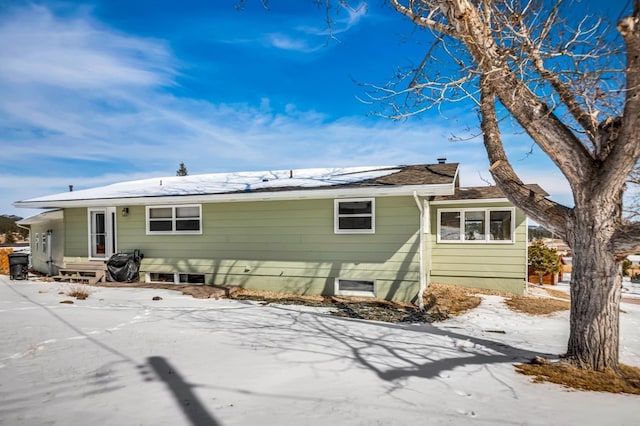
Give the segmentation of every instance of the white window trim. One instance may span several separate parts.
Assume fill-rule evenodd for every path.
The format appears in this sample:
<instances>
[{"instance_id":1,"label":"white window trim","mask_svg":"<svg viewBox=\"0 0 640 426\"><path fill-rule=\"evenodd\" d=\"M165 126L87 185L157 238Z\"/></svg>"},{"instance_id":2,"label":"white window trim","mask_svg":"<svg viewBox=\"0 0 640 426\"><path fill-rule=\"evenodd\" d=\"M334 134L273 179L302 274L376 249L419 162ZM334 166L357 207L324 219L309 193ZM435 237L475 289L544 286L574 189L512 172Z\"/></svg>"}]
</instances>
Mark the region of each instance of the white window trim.
<instances>
[{"instance_id":1,"label":"white window trim","mask_svg":"<svg viewBox=\"0 0 640 426\"><path fill-rule=\"evenodd\" d=\"M437 209L437 242L444 244L516 244L515 226L516 214L514 207L487 207L485 208L451 208ZM510 240L491 240L489 231L490 227L489 216L492 211L511 211L511 228L510 232L511 238ZM464 240L464 217L467 212L477 212L481 211L485 212L485 233L485 240ZM446 240L441 238L441 213L445 212L458 212L461 214L460 219L460 240Z\"/></svg>"},{"instance_id":2,"label":"white window trim","mask_svg":"<svg viewBox=\"0 0 640 426\"><path fill-rule=\"evenodd\" d=\"M146 235L201 235L203 231L202 208L201 204L178 204L176 205L158 205L146 206ZM183 207L197 207L198 209L199 230L195 231L191 231L187 230L179 231L176 230L176 208L180 208ZM150 210L157 208L168 208L172 209L172 231L150 231Z\"/></svg>"},{"instance_id":3,"label":"white window trim","mask_svg":"<svg viewBox=\"0 0 640 426\"><path fill-rule=\"evenodd\" d=\"M145 283L168 283L179 284L202 285L206 285L206 273L181 272L167 272L149 271L145 271ZM203 276L205 283L195 283L190 281L184 282L180 282L180 275L199 275ZM151 279L151 274L158 274L173 275L173 281L170 282L166 281L155 281Z\"/></svg>"},{"instance_id":4,"label":"white window trim","mask_svg":"<svg viewBox=\"0 0 640 426\"><path fill-rule=\"evenodd\" d=\"M350 198L346 199L334 199L334 233L339 234L375 234L375 224L376 220L375 215L376 208L375 207L375 198ZM371 229L339 229L339 218L341 217L339 214L339 204L346 202L371 202ZM356 215L343 215L343 217L355 217ZM357 215L359 217L367 217L370 215Z\"/></svg>"},{"instance_id":5,"label":"white window trim","mask_svg":"<svg viewBox=\"0 0 640 426\"><path fill-rule=\"evenodd\" d=\"M377 281L374 279L347 278L344 277L337 277L334 281L334 294L338 296L368 297L376 297L377 291ZM341 280L350 281L369 281L373 283L373 292L361 291L341 290L339 285Z\"/></svg>"}]
</instances>

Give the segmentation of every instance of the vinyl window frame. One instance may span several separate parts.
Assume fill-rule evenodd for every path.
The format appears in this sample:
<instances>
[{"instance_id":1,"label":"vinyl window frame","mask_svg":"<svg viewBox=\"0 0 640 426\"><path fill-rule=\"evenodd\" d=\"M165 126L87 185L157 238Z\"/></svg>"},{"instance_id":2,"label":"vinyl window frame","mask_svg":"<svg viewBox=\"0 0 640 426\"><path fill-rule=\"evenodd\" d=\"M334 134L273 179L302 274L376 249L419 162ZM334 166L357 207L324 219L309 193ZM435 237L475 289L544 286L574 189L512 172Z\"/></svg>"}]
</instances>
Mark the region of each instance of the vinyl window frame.
<instances>
[{"instance_id":1,"label":"vinyl window frame","mask_svg":"<svg viewBox=\"0 0 640 426\"><path fill-rule=\"evenodd\" d=\"M145 283L158 283L179 284L202 285L206 285L207 281L206 274L202 273L182 272L167 272L147 271L145 274ZM192 277L198 280L191 280Z\"/></svg>"},{"instance_id":2,"label":"vinyl window frame","mask_svg":"<svg viewBox=\"0 0 640 426\"><path fill-rule=\"evenodd\" d=\"M334 199L334 234L375 234L375 228L376 217L375 212L375 198L350 198L346 199ZM371 227L366 229L340 228L340 218L345 218L348 217L371 217ZM367 202L371 203L371 213L349 214L340 214L340 203L361 202L365 203Z\"/></svg>"},{"instance_id":3,"label":"vinyl window frame","mask_svg":"<svg viewBox=\"0 0 640 426\"><path fill-rule=\"evenodd\" d=\"M516 244L516 239L515 230L516 212L514 207L484 207L480 208L445 208L437 209L437 243L446 244ZM491 212L510 212L511 217L510 232L510 239L506 240L497 240L491 239L491 235L490 231L491 227L490 220ZM475 240L465 239L465 217L468 212L484 212L484 239L477 239ZM443 239L441 233L441 223L442 213L455 212L460 214L459 235L459 239L455 240L451 239Z\"/></svg>"},{"instance_id":4,"label":"vinyl window frame","mask_svg":"<svg viewBox=\"0 0 640 426\"><path fill-rule=\"evenodd\" d=\"M360 279L352 278L336 277L334 283L334 294L337 296L364 297L371 297L375 298L377 293L377 283L375 279ZM372 283L373 290L371 292L367 291L347 290L341 290L340 285L342 281L357 281L368 282Z\"/></svg>"},{"instance_id":5,"label":"vinyl window frame","mask_svg":"<svg viewBox=\"0 0 640 426\"><path fill-rule=\"evenodd\" d=\"M202 204L181 204L177 205L158 205L146 206L145 209L146 235L201 235L203 231L202 208ZM177 230L177 223L182 220L198 220L198 230ZM151 230L151 221L171 221L171 230L163 230L157 231ZM176 211L181 208L198 208L198 216L184 217L178 217ZM154 209L171 209L171 217L157 218L151 218L151 211Z\"/></svg>"}]
</instances>

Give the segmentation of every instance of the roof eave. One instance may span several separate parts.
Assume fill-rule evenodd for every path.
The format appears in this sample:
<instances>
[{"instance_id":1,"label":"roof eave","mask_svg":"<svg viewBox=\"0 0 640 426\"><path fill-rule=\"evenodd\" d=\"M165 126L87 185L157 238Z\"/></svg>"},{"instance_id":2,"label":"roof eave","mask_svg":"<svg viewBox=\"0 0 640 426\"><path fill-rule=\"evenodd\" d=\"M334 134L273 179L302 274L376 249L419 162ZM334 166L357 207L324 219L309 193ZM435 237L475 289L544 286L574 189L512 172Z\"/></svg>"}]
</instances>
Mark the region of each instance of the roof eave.
<instances>
[{"instance_id":1,"label":"roof eave","mask_svg":"<svg viewBox=\"0 0 640 426\"><path fill-rule=\"evenodd\" d=\"M404 185L376 187L339 188L281 191L265 191L233 193L168 196L130 197L68 200L26 201L19 201L12 204L18 208L56 208L95 207L109 205L153 205L179 203L212 203L285 200L316 199L364 197L380 197L409 195L413 197L414 191L419 196L427 196L452 195L454 191L454 182L443 184L415 185Z\"/></svg>"},{"instance_id":2,"label":"roof eave","mask_svg":"<svg viewBox=\"0 0 640 426\"><path fill-rule=\"evenodd\" d=\"M503 198L485 198L463 199L439 200L432 201L429 203L433 205L456 204L467 204L490 203L511 203L507 198L501 197Z\"/></svg>"}]
</instances>

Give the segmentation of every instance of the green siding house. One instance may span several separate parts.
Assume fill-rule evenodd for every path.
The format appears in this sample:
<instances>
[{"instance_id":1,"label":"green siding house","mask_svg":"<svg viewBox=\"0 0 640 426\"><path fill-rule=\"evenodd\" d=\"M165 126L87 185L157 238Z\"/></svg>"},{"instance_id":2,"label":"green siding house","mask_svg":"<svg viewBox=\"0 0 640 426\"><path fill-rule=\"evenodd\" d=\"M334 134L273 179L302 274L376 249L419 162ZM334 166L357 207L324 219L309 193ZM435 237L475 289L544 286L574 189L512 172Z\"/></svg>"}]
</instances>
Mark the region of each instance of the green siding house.
<instances>
[{"instance_id":1,"label":"green siding house","mask_svg":"<svg viewBox=\"0 0 640 426\"><path fill-rule=\"evenodd\" d=\"M312 169L164 177L116 184L97 188L74 191L16 202L17 207L50 209L45 213L23 220L22 225L31 228L32 268L50 275L70 263L105 262L115 253L139 250L144 256L140 266L141 281L240 286L251 289L302 294L364 296L415 302L430 281L523 293L526 278L527 228L525 216L511 205L495 187L459 188L458 164L441 162L436 164L366 168ZM48 246L42 248L43 235Z\"/></svg>"}]
</instances>

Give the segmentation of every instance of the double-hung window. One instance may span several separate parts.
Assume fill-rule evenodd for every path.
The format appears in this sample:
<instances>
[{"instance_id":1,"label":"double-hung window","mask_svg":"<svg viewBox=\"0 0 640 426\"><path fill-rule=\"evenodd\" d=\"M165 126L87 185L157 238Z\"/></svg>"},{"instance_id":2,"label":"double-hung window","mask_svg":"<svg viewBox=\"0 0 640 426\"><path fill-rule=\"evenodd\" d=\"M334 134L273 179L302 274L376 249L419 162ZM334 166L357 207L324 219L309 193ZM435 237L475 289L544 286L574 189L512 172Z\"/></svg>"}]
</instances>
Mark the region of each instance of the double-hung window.
<instances>
[{"instance_id":1,"label":"double-hung window","mask_svg":"<svg viewBox=\"0 0 640 426\"><path fill-rule=\"evenodd\" d=\"M146 210L147 226L147 234L202 234L202 217L200 205L179 205L175 206L147 206Z\"/></svg>"},{"instance_id":2,"label":"double-hung window","mask_svg":"<svg viewBox=\"0 0 640 426\"><path fill-rule=\"evenodd\" d=\"M511 208L470 208L466 209L438 209L438 243L513 243L515 239L515 209Z\"/></svg>"},{"instance_id":3,"label":"double-hung window","mask_svg":"<svg viewBox=\"0 0 640 426\"><path fill-rule=\"evenodd\" d=\"M372 197L371 199L338 199L334 200L334 229L335 233L375 233L375 201Z\"/></svg>"}]
</instances>

